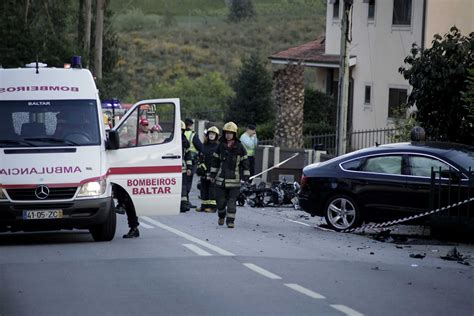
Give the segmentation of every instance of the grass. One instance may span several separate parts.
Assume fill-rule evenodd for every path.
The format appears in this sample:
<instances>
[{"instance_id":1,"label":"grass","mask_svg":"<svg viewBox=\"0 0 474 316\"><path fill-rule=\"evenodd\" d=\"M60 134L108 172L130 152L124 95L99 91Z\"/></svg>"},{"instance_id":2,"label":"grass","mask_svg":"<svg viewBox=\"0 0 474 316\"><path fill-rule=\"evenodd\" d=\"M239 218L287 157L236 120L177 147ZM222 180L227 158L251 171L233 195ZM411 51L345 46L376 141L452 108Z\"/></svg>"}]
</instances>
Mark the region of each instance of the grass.
<instances>
[{"instance_id":1,"label":"grass","mask_svg":"<svg viewBox=\"0 0 474 316\"><path fill-rule=\"evenodd\" d=\"M255 1L257 14L256 18L236 24L227 21L227 10L224 0L115 0L110 2L111 9L115 12L113 23L114 27L119 33L120 58L118 67L127 74L131 88L119 97L129 101L157 96L149 95L151 87L162 82L168 83L182 76L197 78L213 71L221 73L227 82L231 82L240 67L242 57L256 51L265 58L277 51L301 44L323 34L325 19L325 0L263 0Z\"/></svg>"}]
</instances>

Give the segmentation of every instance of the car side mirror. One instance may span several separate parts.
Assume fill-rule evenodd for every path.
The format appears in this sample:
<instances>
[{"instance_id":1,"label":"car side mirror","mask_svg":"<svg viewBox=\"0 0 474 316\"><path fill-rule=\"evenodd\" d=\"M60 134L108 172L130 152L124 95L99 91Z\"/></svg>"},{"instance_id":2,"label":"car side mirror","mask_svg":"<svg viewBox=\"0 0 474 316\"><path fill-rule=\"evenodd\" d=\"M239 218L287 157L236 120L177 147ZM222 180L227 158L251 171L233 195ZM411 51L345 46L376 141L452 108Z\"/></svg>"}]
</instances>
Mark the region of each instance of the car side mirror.
<instances>
[{"instance_id":1,"label":"car side mirror","mask_svg":"<svg viewBox=\"0 0 474 316\"><path fill-rule=\"evenodd\" d=\"M108 144L107 149L114 150L118 149L120 144L120 141L118 132L115 130L110 130L108 133Z\"/></svg>"}]
</instances>

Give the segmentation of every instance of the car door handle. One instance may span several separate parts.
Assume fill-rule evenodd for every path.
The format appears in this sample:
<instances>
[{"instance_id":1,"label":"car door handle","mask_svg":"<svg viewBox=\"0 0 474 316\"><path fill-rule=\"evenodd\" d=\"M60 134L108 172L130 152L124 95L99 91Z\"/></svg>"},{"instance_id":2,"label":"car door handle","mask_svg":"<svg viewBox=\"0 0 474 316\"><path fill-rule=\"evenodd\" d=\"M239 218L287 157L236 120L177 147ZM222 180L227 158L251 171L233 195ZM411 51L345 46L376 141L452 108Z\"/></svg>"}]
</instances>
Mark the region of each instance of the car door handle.
<instances>
[{"instance_id":1,"label":"car door handle","mask_svg":"<svg viewBox=\"0 0 474 316\"><path fill-rule=\"evenodd\" d=\"M179 155L166 155L161 157L163 158L161 159L179 159L182 157Z\"/></svg>"}]
</instances>

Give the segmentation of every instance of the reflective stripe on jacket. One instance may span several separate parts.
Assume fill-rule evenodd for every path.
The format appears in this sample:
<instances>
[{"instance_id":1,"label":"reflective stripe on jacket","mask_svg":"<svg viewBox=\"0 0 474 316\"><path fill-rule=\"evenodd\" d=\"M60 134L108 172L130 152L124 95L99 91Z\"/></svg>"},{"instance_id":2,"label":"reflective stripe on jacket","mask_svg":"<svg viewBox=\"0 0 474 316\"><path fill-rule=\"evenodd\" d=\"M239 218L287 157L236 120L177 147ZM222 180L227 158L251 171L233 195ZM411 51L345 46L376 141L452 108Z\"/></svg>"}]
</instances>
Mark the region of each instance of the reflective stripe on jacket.
<instances>
[{"instance_id":1,"label":"reflective stripe on jacket","mask_svg":"<svg viewBox=\"0 0 474 316\"><path fill-rule=\"evenodd\" d=\"M236 139L234 147L228 147L225 141L219 144L216 151L213 155L213 158L211 166L211 176L215 177L217 186L229 188L234 187L240 187L240 172L242 171L243 176L250 176L248 157L245 149L241 143Z\"/></svg>"},{"instance_id":2,"label":"reflective stripe on jacket","mask_svg":"<svg viewBox=\"0 0 474 316\"><path fill-rule=\"evenodd\" d=\"M196 148L194 144L193 139L196 134L193 130L185 130L184 134L190 145L189 150L190 151L194 154L198 153L198 149Z\"/></svg>"}]
</instances>

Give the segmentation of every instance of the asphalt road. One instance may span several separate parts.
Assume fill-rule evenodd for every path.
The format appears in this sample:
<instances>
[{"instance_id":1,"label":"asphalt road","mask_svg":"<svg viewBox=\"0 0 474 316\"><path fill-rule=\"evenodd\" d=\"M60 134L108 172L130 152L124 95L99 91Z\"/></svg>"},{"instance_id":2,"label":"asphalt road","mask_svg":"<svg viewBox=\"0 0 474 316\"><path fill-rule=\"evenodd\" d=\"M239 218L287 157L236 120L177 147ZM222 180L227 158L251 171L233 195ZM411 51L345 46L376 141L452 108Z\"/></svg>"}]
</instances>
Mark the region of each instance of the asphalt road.
<instances>
[{"instance_id":1,"label":"asphalt road","mask_svg":"<svg viewBox=\"0 0 474 316\"><path fill-rule=\"evenodd\" d=\"M127 231L125 216L120 215L116 237L112 242L95 243L87 232L30 233L0 234L0 315L285 315L474 315L474 267L440 259L454 245L465 255L474 256L474 245L445 243L423 238L412 238L399 244L376 241L367 236L334 233L316 228L319 218L308 218L301 212L288 209L254 209L245 207L238 210L235 230L217 226L217 215L192 212L173 217L141 218L141 237L133 240L122 239L121 235ZM427 254L424 259L409 258L410 254Z\"/></svg>"}]
</instances>

